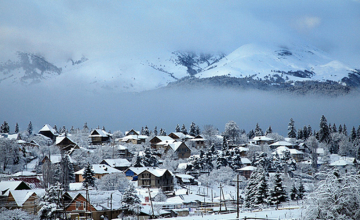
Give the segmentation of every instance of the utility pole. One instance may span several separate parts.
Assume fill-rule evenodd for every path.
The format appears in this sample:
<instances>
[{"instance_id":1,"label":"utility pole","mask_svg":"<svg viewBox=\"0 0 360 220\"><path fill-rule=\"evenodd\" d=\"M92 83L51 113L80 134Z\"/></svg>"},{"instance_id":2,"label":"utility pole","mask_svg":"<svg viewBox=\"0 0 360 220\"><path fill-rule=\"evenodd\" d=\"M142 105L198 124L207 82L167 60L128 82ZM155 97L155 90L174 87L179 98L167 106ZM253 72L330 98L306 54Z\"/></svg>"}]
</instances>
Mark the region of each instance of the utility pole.
<instances>
[{"instance_id":1,"label":"utility pole","mask_svg":"<svg viewBox=\"0 0 360 220\"><path fill-rule=\"evenodd\" d=\"M110 200L111 204L110 202L111 208L110 217L111 215L110 219L112 219L113 209L113 208L112 194L113 194L112 192L111 195Z\"/></svg>"},{"instance_id":2,"label":"utility pole","mask_svg":"<svg viewBox=\"0 0 360 220\"><path fill-rule=\"evenodd\" d=\"M151 202L152 213L152 217L155 217L154 213L153 204L151 199L150 186L148 189L150 204Z\"/></svg>"},{"instance_id":3,"label":"utility pole","mask_svg":"<svg viewBox=\"0 0 360 220\"><path fill-rule=\"evenodd\" d=\"M237 218L239 218L239 212L240 196L240 186L239 188L240 184L238 183L242 182L239 178L239 173L237 176L237 181L233 181L233 182L237 182Z\"/></svg>"},{"instance_id":4,"label":"utility pole","mask_svg":"<svg viewBox=\"0 0 360 220\"><path fill-rule=\"evenodd\" d=\"M220 188L220 207L219 212L221 215L221 191L222 187L220 182L220 187L217 188Z\"/></svg>"}]
</instances>

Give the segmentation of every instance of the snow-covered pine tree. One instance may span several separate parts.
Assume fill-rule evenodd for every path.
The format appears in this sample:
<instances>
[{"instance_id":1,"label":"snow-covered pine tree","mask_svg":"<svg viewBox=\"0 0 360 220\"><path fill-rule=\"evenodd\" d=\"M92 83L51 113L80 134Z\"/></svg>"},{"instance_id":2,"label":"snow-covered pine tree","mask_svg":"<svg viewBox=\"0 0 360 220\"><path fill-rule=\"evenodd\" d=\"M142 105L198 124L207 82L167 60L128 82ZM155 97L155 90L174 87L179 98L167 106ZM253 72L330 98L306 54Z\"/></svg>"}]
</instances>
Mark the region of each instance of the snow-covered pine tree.
<instances>
[{"instance_id":1,"label":"snow-covered pine tree","mask_svg":"<svg viewBox=\"0 0 360 220\"><path fill-rule=\"evenodd\" d=\"M303 199L304 197L305 192L306 192L304 187L302 179L300 179L300 186L299 187L297 197L298 195L298 199Z\"/></svg>"},{"instance_id":2,"label":"snow-covered pine tree","mask_svg":"<svg viewBox=\"0 0 360 220\"><path fill-rule=\"evenodd\" d=\"M140 135L144 135L144 127L142 127L140 133Z\"/></svg>"},{"instance_id":3,"label":"snow-covered pine tree","mask_svg":"<svg viewBox=\"0 0 360 220\"><path fill-rule=\"evenodd\" d=\"M357 137L356 130L354 126L353 127L351 131L350 137L352 142L354 142Z\"/></svg>"},{"instance_id":4,"label":"snow-covered pine tree","mask_svg":"<svg viewBox=\"0 0 360 220\"><path fill-rule=\"evenodd\" d=\"M19 133L19 126L17 122L15 126L15 131L14 131L16 134Z\"/></svg>"},{"instance_id":5,"label":"snow-covered pine tree","mask_svg":"<svg viewBox=\"0 0 360 220\"><path fill-rule=\"evenodd\" d=\"M291 138L296 138L296 130L294 125L294 121L291 117L289 124L288 125L288 137Z\"/></svg>"},{"instance_id":6,"label":"snow-covered pine tree","mask_svg":"<svg viewBox=\"0 0 360 220\"><path fill-rule=\"evenodd\" d=\"M144 135L149 136L150 134L147 124L144 129Z\"/></svg>"},{"instance_id":7,"label":"snow-covered pine tree","mask_svg":"<svg viewBox=\"0 0 360 220\"><path fill-rule=\"evenodd\" d=\"M357 139L359 139L360 141L360 126L359 124L357 131Z\"/></svg>"},{"instance_id":8,"label":"snow-covered pine tree","mask_svg":"<svg viewBox=\"0 0 360 220\"><path fill-rule=\"evenodd\" d=\"M199 126L197 124L196 128L195 132L196 130L195 135L197 135L195 136L200 135L201 131Z\"/></svg>"},{"instance_id":9,"label":"snow-covered pine tree","mask_svg":"<svg viewBox=\"0 0 360 220\"><path fill-rule=\"evenodd\" d=\"M91 170L92 166L91 167L90 163L88 163L84 170L83 175L83 180L84 178L83 184L86 188L86 183L89 186L95 187L95 177L94 177L95 175L92 169Z\"/></svg>"},{"instance_id":10,"label":"snow-covered pine tree","mask_svg":"<svg viewBox=\"0 0 360 220\"><path fill-rule=\"evenodd\" d=\"M28 124L27 131L30 136L31 135L33 130L32 122L30 120L29 126Z\"/></svg>"},{"instance_id":11,"label":"snow-covered pine tree","mask_svg":"<svg viewBox=\"0 0 360 220\"><path fill-rule=\"evenodd\" d=\"M341 123L339 126L338 133L341 133L339 134L343 133L343 129Z\"/></svg>"},{"instance_id":12,"label":"snow-covered pine tree","mask_svg":"<svg viewBox=\"0 0 360 220\"><path fill-rule=\"evenodd\" d=\"M342 133L346 136L348 135L347 128L345 124L344 124Z\"/></svg>"},{"instance_id":13,"label":"snow-covered pine tree","mask_svg":"<svg viewBox=\"0 0 360 220\"><path fill-rule=\"evenodd\" d=\"M245 189L245 206L247 207L251 207L255 205L261 204L266 202L268 196L267 193L268 183L267 185L266 173L264 169L260 166L252 173L248 181L248 183Z\"/></svg>"},{"instance_id":14,"label":"snow-covered pine tree","mask_svg":"<svg viewBox=\"0 0 360 220\"><path fill-rule=\"evenodd\" d=\"M64 188L64 191L68 191L69 189L69 184L75 181L74 169L73 165L70 161L69 155L67 154L63 154L62 157L60 164L61 166L61 172L62 170L61 177L62 177L61 180L62 187Z\"/></svg>"},{"instance_id":15,"label":"snow-covered pine tree","mask_svg":"<svg viewBox=\"0 0 360 220\"><path fill-rule=\"evenodd\" d=\"M135 163L132 165L135 167L143 167L142 160L142 158L138 155L136 158Z\"/></svg>"},{"instance_id":16,"label":"snow-covered pine tree","mask_svg":"<svg viewBox=\"0 0 360 220\"><path fill-rule=\"evenodd\" d=\"M192 122L190 126L190 128L189 135L194 136L196 136L196 126L194 122Z\"/></svg>"},{"instance_id":17,"label":"snow-covered pine tree","mask_svg":"<svg viewBox=\"0 0 360 220\"><path fill-rule=\"evenodd\" d=\"M155 195L154 200L156 202L166 202L167 198L167 197L164 193L162 189L160 188L157 194Z\"/></svg>"},{"instance_id":18,"label":"snow-covered pine tree","mask_svg":"<svg viewBox=\"0 0 360 220\"><path fill-rule=\"evenodd\" d=\"M298 190L295 185L294 183L292 186L292 187L290 195L291 200L297 200L298 194Z\"/></svg>"},{"instance_id":19,"label":"snow-covered pine tree","mask_svg":"<svg viewBox=\"0 0 360 220\"><path fill-rule=\"evenodd\" d=\"M134 186L133 184L129 184L129 186L125 191L122 197L121 203L122 205L122 209L125 215L135 215L139 213L141 205L141 201L138 196Z\"/></svg>"},{"instance_id":20,"label":"snow-covered pine tree","mask_svg":"<svg viewBox=\"0 0 360 220\"><path fill-rule=\"evenodd\" d=\"M222 150L224 156L227 150L228 151L229 150L227 138L224 136L223 139Z\"/></svg>"},{"instance_id":21,"label":"snow-covered pine tree","mask_svg":"<svg viewBox=\"0 0 360 220\"><path fill-rule=\"evenodd\" d=\"M271 134L273 132L271 126L269 126L265 133L265 135Z\"/></svg>"},{"instance_id":22,"label":"snow-covered pine tree","mask_svg":"<svg viewBox=\"0 0 360 220\"><path fill-rule=\"evenodd\" d=\"M183 124L181 128L181 132L185 135L189 134L188 133L186 128L184 124Z\"/></svg>"},{"instance_id":23,"label":"snow-covered pine tree","mask_svg":"<svg viewBox=\"0 0 360 220\"><path fill-rule=\"evenodd\" d=\"M85 122L83 127L83 131L82 129L83 133L88 133L89 132L89 128L88 127L87 122ZM56 126L55 124L54 128L54 130Z\"/></svg>"},{"instance_id":24,"label":"snow-covered pine tree","mask_svg":"<svg viewBox=\"0 0 360 220\"><path fill-rule=\"evenodd\" d=\"M278 171L275 175L274 186L272 190L271 189L270 197L270 201L271 203L276 205L278 209L278 205L282 202L285 202L287 199L287 194L284 187L283 187L281 175Z\"/></svg>"},{"instance_id":25,"label":"snow-covered pine tree","mask_svg":"<svg viewBox=\"0 0 360 220\"><path fill-rule=\"evenodd\" d=\"M332 127L332 131L333 133L337 132L337 128L335 122Z\"/></svg>"},{"instance_id":26,"label":"snow-covered pine tree","mask_svg":"<svg viewBox=\"0 0 360 220\"><path fill-rule=\"evenodd\" d=\"M255 131L255 136L263 136L264 135L263 132L258 123L257 123L255 129L254 133Z\"/></svg>"},{"instance_id":27,"label":"snow-covered pine tree","mask_svg":"<svg viewBox=\"0 0 360 220\"><path fill-rule=\"evenodd\" d=\"M260 204L267 203L268 193L268 185L267 180L266 173L264 169L260 168L261 170L259 171L260 175L260 178L257 187L256 192L254 196L254 204L258 205Z\"/></svg>"},{"instance_id":28,"label":"snow-covered pine tree","mask_svg":"<svg viewBox=\"0 0 360 220\"><path fill-rule=\"evenodd\" d=\"M313 135L313 133L312 128L309 124L307 128L308 136L309 137Z\"/></svg>"},{"instance_id":29,"label":"snow-covered pine tree","mask_svg":"<svg viewBox=\"0 0 360 220\"><path fill-rule=\"evenodd\" d=\"M255 137L255 133L254 130L250 130L248 134L247 135L249 139L251 139Z\"/></svg>"},{"instance_id":30,"label":"snow-covered pine tree","mask_svg":"<svg viewBox=\"0 0 360 220\"><path fill-rule=\"evenodd\" d=\"M181 132L181 130L179 125L178 123L175 129L175 132Z\"/></svg>"},{"instance_id":31,"label":"snow-covered pine tree","mask_svg":"<svg viewBox=\"0 0 360 220\"><path fill-rule=\"evenodd\" d=\"M299 140L304 139L303 131L300 127L300 129L298 129L297 139Z\"/></svg>"},{"instance_id":32,"label":"snow-covered pine tree","mask_svg":"<svg viewBox=\"0 0 360 220\"><path fill-rule=\"evenodd\" d=\"M320 121L319 137L319 141L323 143L329 143L330 139L330 133L326 118L325 117L323 114Z\"/></svg>"},{"instance_id":33,"label":"snow-covered pine tree","mask_svg":"<svg viewBox=\"0 0 360 220\"><path fill-rule=\"evenodd\" d=\"M42 219L54 219L57 217L56 214L57 208L60 208L61 204L59 193L60 193L60 184L56 184L55 186L52 186L47 189L46 188L46 192L40 199L39 207L41 207L39 211L38 212L38 216Z\"/></svg>"},{"instance_id":34,"label":"snow-covered pine tree","mask_svg":"<svg viewBox=\"0 0 360 220\"><path fill-rule=\"evenodd\" d=\"M155 126L154 131L154 135L157 136L158 135L157 126Z\"/></svg>"},{"instance_id":35,"label":"snow-covered pine tree","mask_svg":"<svg viewBox=\"0 0 360 220\"><path fill-rule=\"evenodd\" d=\"M302 130L303 132L303 137L305 141L309 136L308 131L308 130L306 126L304 126Z\"/></svg>"}]
</instances>

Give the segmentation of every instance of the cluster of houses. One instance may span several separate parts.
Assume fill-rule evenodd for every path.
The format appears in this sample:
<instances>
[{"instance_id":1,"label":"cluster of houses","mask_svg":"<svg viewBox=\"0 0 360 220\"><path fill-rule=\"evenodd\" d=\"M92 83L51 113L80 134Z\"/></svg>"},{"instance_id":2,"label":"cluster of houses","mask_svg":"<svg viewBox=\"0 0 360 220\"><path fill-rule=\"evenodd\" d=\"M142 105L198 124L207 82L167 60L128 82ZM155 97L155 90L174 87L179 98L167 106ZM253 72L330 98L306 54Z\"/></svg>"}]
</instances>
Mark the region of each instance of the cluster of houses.
<instances>
[{"instance_id":1,"label":"cluster of houses","mask_svg":"<svg viewBox=\"0 0 360 220\"><path fill-rule=\"evenodd\" d=\"M143 135L138 131L132 130L126 132L124 137L113 140L111 134L101 129L95 129L90 132L89 139L90 145L96 145L111 144L115 146L117 158L103 160L98 164L92 164L91 168L94 173L94 177L98 179L110 174L119 173L125 174L126 178L136 186L143 205L140 213L141 219L147 219L153 216L186 216L191 211L210 204L213 207L218 207L221 203L221 198L211 198L204 195L190 194L188 188L199 184L194 176L184 173L174 173L167 169L162 169L154 167L133 167L130 161L134 155L126 148L126 143L137 144L142 144L148 141L151 148L155 150L161 150L165 153L171 152L181 159L185 159L191 157L191 148L186 145L190 144L198 149L207 147L207 140L200 135L194 137L180 132L173 132L166 136L156 136L150 137ZM61 193L65 206L58 212L64 212L70 219L77 219L91 213L93 219L101 219L105 216L114 218L121 213L121 193L117 191L109 191L103 192L94 189L87 191L82 187L84 168L77 167L75 174L75 183L70 183L70 191ZM40 199L45 193L45 189L41 188L42 176L32 171L31 161L27 170L14 174L2 175L0 185L0 206L11 209L20 208L31 214L35 214L40 210L39 203ZM251 166L251 162L247 157L247 153L252 147L268 145L274 154L281 155L288 152L297 163L311 163L306 161L304 155L310 151L305 143L289 139L278 141L265 136L256 136L246 144L229 146L240 150L242 167L236 171L247 179L256 168ZM71 138L71 134L58 135L50 125L45 125L38 133L54 143L59 148L70 155L75 150L81 148ZM161 207L156 213L150 207L152 200L160 188L168 197L166 203L157 202L157 205ZM352 165L352 158L348 158L332 156L331 166L343 166ZM47 161L54 164L61 162L61 154L47 155L37 162L41 164ZM19 145L30 147L36 147L40 146L34 141L26 142L10 135L6 138L16 138ZM323 149L317 148L319 158L318 165L322 164ZM183 168L187 164L179 164L179 170ZM229 197L229 201L234 199Z\"/></svg>"}]
</instances>

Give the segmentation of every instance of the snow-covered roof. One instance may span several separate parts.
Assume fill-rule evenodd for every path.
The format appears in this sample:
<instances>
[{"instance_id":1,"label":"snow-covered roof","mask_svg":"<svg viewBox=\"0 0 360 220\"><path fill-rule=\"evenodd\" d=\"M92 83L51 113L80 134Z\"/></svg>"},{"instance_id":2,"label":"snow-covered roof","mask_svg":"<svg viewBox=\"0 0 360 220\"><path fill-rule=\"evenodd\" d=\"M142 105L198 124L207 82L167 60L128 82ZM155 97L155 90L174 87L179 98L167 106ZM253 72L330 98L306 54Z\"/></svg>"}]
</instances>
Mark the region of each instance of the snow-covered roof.
<instances>
[{"instance_id":1,"label":"snow-covered roof","mask_svg":"<svg viewBox=\"0 0 360 220\"><path fill-rule=\"evenodd\" d=\"M128 149L128 147L123 145L118 145L117 149L120 150L124 150Z\"/></svg>"},{"instance_id":2,"label":"snow-covered roof","mask_svg":"<svg viewBox=\"0 0 360 220\"><path fill-rule=\"evenodd\" d=\"M175 174L175 176L180 178L183 179L194 179L196 178L192 176L187 174Z\"/></svg>"},{"instance_id":3,"label":"snow-covered roof","mask_svg":"<svg viewBox=\"0 0 360 220\"><path fill-rule=\"evenodd\" d=\"M249 151L249 148L243 147L239 147L237 148L241 151L239 152L246 151L246 152Z\"/></svg>"},{"instance_id":4,"label":"snow-covered roof","mask_svg":"<svg viewBox=\"0 0 360 220\"><path fill-rule=\"evenodd\" d=\"M248 171L248 170L252 171L256 170L256 167L252 166L248 166L238 169L240 171Z\"/></svg>"},{"instance_id":5,"label":"snow-covered roof","mask_svg":"<svg viewBox=\"0 0 360 220\"><path fill-rule=\"evenodd\" d=\"M56 142L55 143L56 145L60 144L63 140L67 138L69 140L74 144L76 144L74 141L69 138L69 134L68 133L65 137L65 135L61 135L56 137Z\"/></svg>"},{"instance_id":6,"label":"snow-covered roof","mask_svg":"<svg viewBox=\"0 0 360 220\"><path fill-rule=\"evenodd\" d=\"M181 139L183 139L187 136L181 132L173 132L170 134L173 134L180 138Z\"/></svg>"},{"instance_id":7,"label":"snow-covered roof","mask_svg":"<svg viewBox=\"0 0 360 220\"><path fill-rule=\"evenodd\" d=\"M111 203L109 202L112 195L112 208L115 209L120 209L121 207L122 194L117 190L111 191L90 190L88 191L91 205L98 211L101 210L109 210L111 207ZM69 191L68 193L73 199L80 194L85 198L86 198L86 190L83 190L74 192Z\"/></svg>"},{"instance_id":8,"label":"snow-covered roof","mask_svg":"<svg viewBox=\"0 0 360 220\"><path fill-rule=\"evenodd\" d=\"M109 133L104 130L100 129L95 129L90 133L89 137L108 137L113 135ZM98 134L93 134L96 132Z\"/></svg>"},{"instance_id":9,"label":"snow-covered roof","mask_svg":"<svg viewBox=\"0 0 360 220\"><path fill-rule=\"evenodd\" d=\"M69 187L70 191L78 191L83 189L83 184L81 181L80 183L78 182L74 183L69 183Z\"/></svg>"},{"instance_id":10,"label":"snow-covered roof","mask_svg":"<svg viewBox=\"0 0 360 220\"><path fill-rule=\"evenodd\" d=\"M271 146L275 146L273 147L280 146L293 146L295 145L291 143L286 141L279 141L277 142L276 142L270 145Z\"/></svg>"},{"instance_id":11,"label":"snow-covered roof","mask_svg":"<svg viewBox=\"0 0 360 220\"><path fill-rule=\"evenodd\" d=\"M169 171L166 169L162 169L149 167L145 167L147 168L138 174L138 175L146 171L150 172L152 174L157 177L160 177L164 175L166 171ZM173 175L170 171L168 172L172 175Z\"/></svg>"},{"instance_id":12,"label":"snow-covered roof","mask_svg":"<svg viewBox=\"0 0 360 220\"><path fill-rule=\"evenodd\" d=\"M10 192L14 199L17 205L17 206L22 207L25 202L35 193L37 197L40 197L44 195L45 193L45 189L35 189L33 190L14 190L10 191Z\"/></svg>"},{"instance_id":13,"label":"snow-covered roof","mask_svg":"<svg viewBox=\"0 0 360 220\"><path fill-rule=\"evenodd\" d=\"M18 172L12 175L12 176L16 177L21 176L34 176L38 175L34 172L28 171L22 171Z\"/></svg>"},{"instance_id":14,"label":"snow-covered roof","mask_svg":"<svg viewBox=\"0 0 360 220\"><path fill-rule=\"evenodd\" d=\"M252 139L254 141L274 141L274 139L264 136L257 136Z\"/></svg>"},{"instance_id":15,"label":"snow-covered roof","mask_svg":"<svg viewBox=\"0 0 360 220\"><path fill-rule=\"evenodd\" d=\"M341 159L340 160L330 163L329 166L340 166L353 165L353 162L347 161L349 160Z\"/></svg>"},{"instance_id":16,"label":"snow-covered roof","mask_svg":"<svg viewBox=\"0 0 360 220\"><path fill-rule=\"evenodd\" d=\"M245 158L241 157L241 160L242 164L251 164L251 161L247 158Z\"/></svg>"},{"instance_id":17,"label":"snow-covered roof","mask_svg":"<svg viewBox=\"0 0 360 220\"><path fill-rule=\"evenodd\" d=\"M102 160L105 161L109 166L114 167L127 167L131 166L131 162L128 161L128 160L120 158L116 158L118 159L106 159Z\"/></svg>"},{"instance_id":18,"label":"snow-covered roof","mask_svg":"<svg viewBox=\"0 0 360 220\"><path fill-rule=\"evenodd\" d=\"M174 142L175 140L172 138L168 136L155 136L163 142L167 141L170 142L170 141Z\"/></svg>"},{"instance_id":19,"label":"snow-covered roof","mask_svg":"<svg viewBox=\"0 0 360 220\"><path fill-rule=\"evenodd\" d=\"M305 154L303 152L295 149L290 149L284 146L279 146L281 147L277 147L275 151L271 154L275 155L274 154L282 155L284 151L289 151L291 155L301 154Z\"/></svg>"},{"instance_id":20,"label":"snow-covered roof","mask_svg":"<svg viewBox=\"0 0 360 220\"><path fill-rule=\"evenodd\" d=\"M174 152L180 147L183 142L173 142L175 143L168 144L172 149Z\"/></svg>"},{"instance_id":21,"label":"snow-covered roof","mask_svg":"<svg viewBox=\"0 0 360 220\"><path fill-rule=\"evenodd\" d=\"M149 137L145 135L128 135L122 138L119 139L124 142L125 142L129 140L135 140L146 139Z\"/></svg>"},{"instance_id":22,"label":"snow-covered roof","mask_svg":"<svg viewBox=\"0 0 360 220\"><path fill-rule=\"evenodd\" d=\"M15 134L8 134L7 139L12 140L16 140L18 138L18 134L17 133Z\"/></svg>"},{"instance_id":23,"label":"snow-covered roof","mask_svg":"<svg viewBox=\"0 0 360 220\"><path fill-rule=\"evenodd\" d=\"M96 174L103 174L118 173L122 173L122 171L120 171L107 165L103 164L93 164L91 170ZM84 172L84 169L86 168L84 168L76 172L74 173L76 174L81 174L81 176Z\"/></svg>"},{"instance_id":24,"label":"snow-covered roof","mask_svg":"<svg viewBox=\"0 0 360 220\"><path fill-rule=\"evenodd\" d=\"M322 148L317 148L316 151L317 154L324 154L324 149Z\"/></svg>"},{"instance_id":25,"label":"snow-covered roof","mask_svg":"<svg viewBox=\"0 0 360 220\"><path fill-rule=\"evenodd\" d=\"M189 163L179 163L178 168L179 169L186 169L187 168L187 164Z\"/></svg>"},{"instance_id":26,"label":"snow-covered roof","mask_svg":"<svg viewBox=\"0 0 360 220\"><path fill-rule=\"evenodd\" d=\"M0 184L0 193L4 193L5 191L5 195L8 195L9 191L12 191L19 187L20 184L24 182L22 181L1 181ZM30 187L25 183L23 183L27 185L30 190Z\"/></svg>"},{"instance_id":27,"label":"snow-covered roof","mask_svg":"<svg viewBox=\"0 0 360 220\"><path fill-rule=\"evenodd\" d=\"M61 154L51 154L49 160L50 158L50 160L52 164L56 164L61 162L62 156ZM70 163L74 163L74 161L71 157L71 156L68 155Z\"/></svg>"},{"instance_id":28,"label":"snow-covered roof","mask_svg":"<svg viewBox=\"0 0 360 220\"><path fill-rule=\"evenodd\" d=\"M49 131L53 134L55 135L56 134L56 130L50 125L49 124L45 124L39 131L39 132L44 131Z\"/></svg>"},{"instance_id":29,"label":"snow-covered roof","mask_svg":"<svg viewBox=\"0 0 360 220\"><path fill-rule=\"evenodd\" d=\"M136 131L133 129L129 131L127 131L126 130L125 135L126 137L128 133L132 131L140 135L140 131Z\"/></svg>"}]
</instances>

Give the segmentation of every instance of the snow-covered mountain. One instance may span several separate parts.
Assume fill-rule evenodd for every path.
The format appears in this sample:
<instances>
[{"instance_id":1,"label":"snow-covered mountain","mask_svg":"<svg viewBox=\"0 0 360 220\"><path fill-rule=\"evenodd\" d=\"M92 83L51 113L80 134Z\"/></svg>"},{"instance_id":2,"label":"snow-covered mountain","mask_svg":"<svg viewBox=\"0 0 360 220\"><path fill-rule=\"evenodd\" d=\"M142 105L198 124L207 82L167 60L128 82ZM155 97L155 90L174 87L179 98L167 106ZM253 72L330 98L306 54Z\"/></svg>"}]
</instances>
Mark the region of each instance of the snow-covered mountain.
<instances>
[{"instance_id":1,"label":"snow-covered mountain","mask_svg":"<svg viewBox=\"0 0 360 220\"><path fill-rule=\"evenodd\" d=\"M316 48L309 46L290 45L284 46L257 44L246 44L226 56L220 53L214 54L208 54L179 51L171 52L167 51L155 53L150 57L102 57L98 58L92 57L70 58L61 62L53 63L49 62L43 57L33 54L18 52L16 61L9 61L0 63L0 84L13 86L15 84L29 85L34 84L43 84L54 87L64 85L78 87L87 91L99 91L104 90L122 92L140 92L165 87L170 83L183 85L189 82L208 80L217 77L226 77L227 84L219 83L223 86L229 85L228 81L245 79L247 83L251 80L253 84L260 83L259 88L263 86L286 87L301 83L315 82L324 83L330 82L338 86L360 86L360 71L350 67L339 61L332 58L324 52Z\"/></svg>"},{"instance_id":2,"label":"snow-covered mountain","mask_svg":"<svg viewBox=\"0 0 360 220\"><path fill-rule=\"evenodd\" d=\"M324 52L314 47L293 45L287 46L261 45L259 44L246 44L234 51L217 63L212 65L205 71L196 75L200 78L207 78L217 76L228 76L240 78L251 78L257 80L267 80L274 79L274 81L285 82L306 81L311 80L323 82L328 80L342 83L344 78L350 73L356 73L358 71L345 65L341 62L333 59Z\"/></svg>"}]
</instances>

